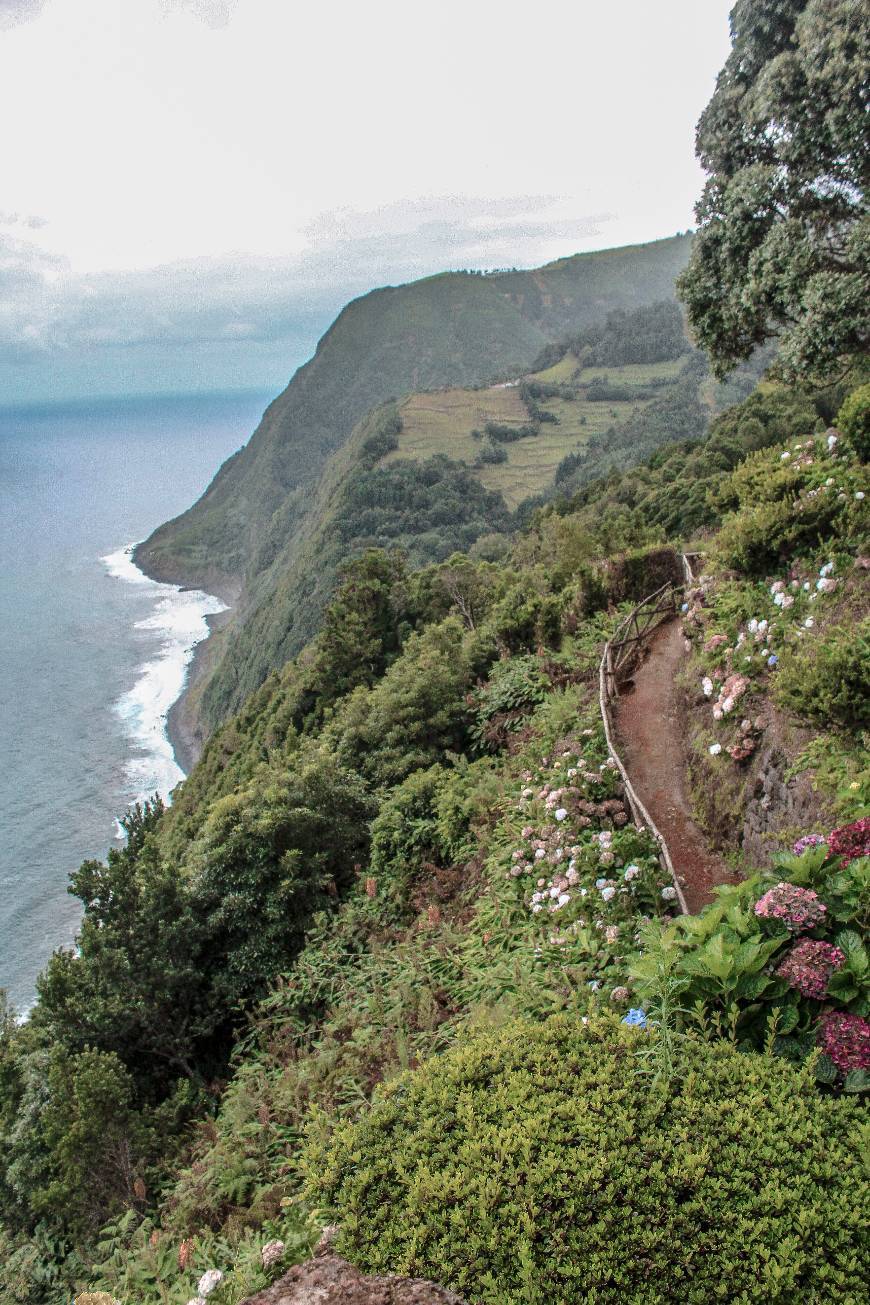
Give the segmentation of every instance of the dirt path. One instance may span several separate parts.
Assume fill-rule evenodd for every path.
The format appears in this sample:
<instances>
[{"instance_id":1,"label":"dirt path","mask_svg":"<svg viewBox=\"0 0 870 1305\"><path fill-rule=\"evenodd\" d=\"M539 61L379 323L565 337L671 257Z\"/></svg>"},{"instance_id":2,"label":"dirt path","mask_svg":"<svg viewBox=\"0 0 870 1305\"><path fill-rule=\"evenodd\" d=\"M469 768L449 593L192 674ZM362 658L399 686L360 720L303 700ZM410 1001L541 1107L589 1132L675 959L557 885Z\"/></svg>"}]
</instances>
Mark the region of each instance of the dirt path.
<instances>
[{"instance_id":1,"label":"dirt path","mask_svg":"<svg viewBox=\"0 0 870 1305\"><path fill-rule=\"evenodd\" d=\"M633 786L666 841L690 911L696 911L711 899L713 886L723 882L734 882L737 877L709 847L706 838L694 822L687 790L683 735L680 725L676 677L684 652L679 620L670 620L653 635L648 658L635 673L633 689L628 687L615 705L615 722L620 752Z\"/></svg>"}]
</instances>

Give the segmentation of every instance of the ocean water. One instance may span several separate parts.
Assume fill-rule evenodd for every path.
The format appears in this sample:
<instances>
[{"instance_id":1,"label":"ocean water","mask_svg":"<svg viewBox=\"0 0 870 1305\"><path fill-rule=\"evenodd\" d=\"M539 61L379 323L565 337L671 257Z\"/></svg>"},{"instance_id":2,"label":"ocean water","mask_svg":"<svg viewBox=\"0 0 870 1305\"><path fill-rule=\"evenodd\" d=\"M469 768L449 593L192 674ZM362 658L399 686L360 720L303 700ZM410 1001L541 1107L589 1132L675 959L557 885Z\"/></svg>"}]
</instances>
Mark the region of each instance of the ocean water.
<instances>
[{"instance_id":1,"label":"ocean water","mask_svg":"<svg viewBox=\"0 0 870 1305\"><path fill-rule=\"evenodd\" d=\"M86 858L104 856L119 834L118 819L132 803L158 792L165 796L182 776L165 731L166 713L180 693L195 644L207 635L206 615L223 609L217 597L150 581L133 565L129 549L160 523L184 509L201 493L222 461L248 439L271 396L260 392L92 402L0 410L0 931L0 986L20 1013L33 1002L35 978L54 948L72 944L79 919L79 903L66 892L69 874Z\"/></svg>"}]
</instances>

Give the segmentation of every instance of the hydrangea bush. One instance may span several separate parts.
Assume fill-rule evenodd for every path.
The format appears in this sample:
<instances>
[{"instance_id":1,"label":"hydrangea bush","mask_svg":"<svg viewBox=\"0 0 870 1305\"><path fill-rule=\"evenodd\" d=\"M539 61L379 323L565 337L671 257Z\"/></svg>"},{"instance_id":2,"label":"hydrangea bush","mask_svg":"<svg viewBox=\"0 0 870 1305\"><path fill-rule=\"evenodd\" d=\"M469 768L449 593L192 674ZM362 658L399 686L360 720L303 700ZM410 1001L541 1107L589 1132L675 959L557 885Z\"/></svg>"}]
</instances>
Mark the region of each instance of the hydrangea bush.
<instances>
[{"instance_id":1,"label":"hydrangea bush","mask_svg":"<svg viewBox=\"0 0 870 1305\"><path fill-rule=\"evenodd\" d=\"M523 930L541 965L567 966L584 976L588 992L621 1008L630 998L626 963L636 948L639 929L653 917L672 918L678 909L676 888L659 862L656 843L648 831L633 825L616 763L607 753L601 724L560 740L532 766L521 772L519 784L506 803L505 837L494 857L494 871L502 883L501 898Z\"/></svg>"},{"instance_id":2,"label":"hydrangea bush","mask_svg":"<svg viewBox=\"0 0 870 1305\"><path fill-rule=\"evenodd\" d=\"M719 887L714 902L696 916L679 917L656 940L669 951L687 1021L733 1037L746 1047L768 1048L795 1061L811 1058L819 1081L854 1093L870 1087L868 1052L870 1041L870 970L867 943L870 903L870 821L863 819L831 832L825 840L815 836L799 838L792 853L779 854L770 870L734 886ZM640 995L653 998L657 979L648 955L640 955L631 968Z\"/></svg>"}]
</instances>

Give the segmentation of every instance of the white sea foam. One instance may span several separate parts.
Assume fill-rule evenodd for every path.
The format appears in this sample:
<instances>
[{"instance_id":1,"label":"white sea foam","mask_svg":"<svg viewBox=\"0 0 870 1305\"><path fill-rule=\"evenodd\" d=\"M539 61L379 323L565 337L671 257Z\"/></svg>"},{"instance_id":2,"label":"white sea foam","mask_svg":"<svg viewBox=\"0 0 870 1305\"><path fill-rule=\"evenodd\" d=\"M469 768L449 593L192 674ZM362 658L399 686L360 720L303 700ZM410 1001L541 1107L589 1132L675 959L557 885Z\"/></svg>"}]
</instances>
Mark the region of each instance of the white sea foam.
<instances>
[{"instance_id":1,"label":"white sea foam","mask_svg":"<svg viewBox=\"0 0 870 1305\"><path fill-rule=\"evenodd\" d=\"M196 645L209 635L206 617L226 610L226 604L213 595L151 580L136 565L132 557L134 544L101 558L110 576L139 588L139 596L150 601L151 613L134 622L134 630L141 632L144 660L138 669L136 681L113 705L131 744L131 755L125 765L126 795L130 803L153 797L157 792L166 801L173 787L185 776L177 761L167 731L168 712L183 690Z\"/></svg>"}]
</instances>

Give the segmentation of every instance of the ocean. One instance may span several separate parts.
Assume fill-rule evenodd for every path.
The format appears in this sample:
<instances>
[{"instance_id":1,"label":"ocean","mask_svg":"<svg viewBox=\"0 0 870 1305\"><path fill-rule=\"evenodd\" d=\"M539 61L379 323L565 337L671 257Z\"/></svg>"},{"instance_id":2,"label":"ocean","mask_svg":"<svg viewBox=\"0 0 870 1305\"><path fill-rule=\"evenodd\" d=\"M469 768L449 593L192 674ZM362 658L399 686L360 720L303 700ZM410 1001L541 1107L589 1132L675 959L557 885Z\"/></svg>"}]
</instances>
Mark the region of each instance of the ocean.
<instances>
[{"instance_id":1,"label":"ocean","mask_svg":"<svg viewBox=\"0 0 870 1305\"><path fill-rule=\"evenodd\" d=\"M66 892L69 874L86 858L103 858L121 832L117 822L131 804L159 792L164 797L183 776L166 735L166 713L181 691L195 644L208 634L206 616L224 608L216 597L150 581L132 564L130 547L197 499L221 463L249 438L272 395L240 393L95 401L0 409L0 882L0 985L19 1014L33 1003L36 977L55 948L72 945L80 916L79 903Z\"/></svg>"}]
</instances>

